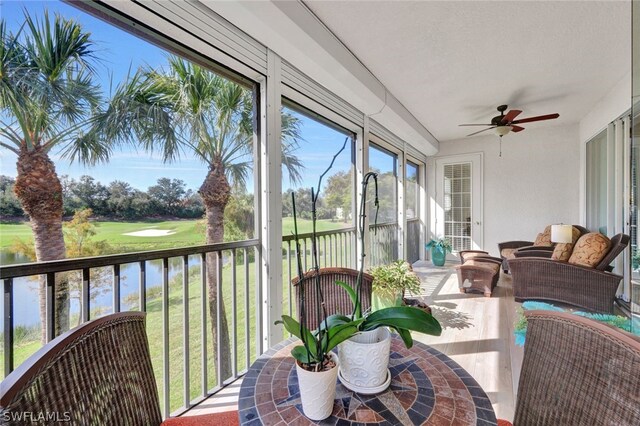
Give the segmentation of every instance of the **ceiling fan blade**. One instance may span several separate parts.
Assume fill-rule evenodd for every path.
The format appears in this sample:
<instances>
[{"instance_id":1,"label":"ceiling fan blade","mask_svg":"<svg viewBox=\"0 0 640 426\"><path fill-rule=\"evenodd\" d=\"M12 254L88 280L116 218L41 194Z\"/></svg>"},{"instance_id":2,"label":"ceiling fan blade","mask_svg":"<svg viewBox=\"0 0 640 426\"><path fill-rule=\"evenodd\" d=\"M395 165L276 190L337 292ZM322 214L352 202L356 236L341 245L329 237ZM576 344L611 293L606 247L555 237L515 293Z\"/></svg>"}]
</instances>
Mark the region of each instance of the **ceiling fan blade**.
<instances>
[{"instance_id":1,"label":"ceiling fan blade","mask_svg":"<svg viewBox=\"0 0 640 426\"><path fill-rule=\"evenodd\" d=\"M459 124L459 126L490 126L494 125L490 123L488 124Z\"/></svg>"},{"instance_id":2,"label":"ceiling fan blade","mask_svg":"<svg viewBox=\"0 0 640 426\"><path fill-rule=\"evenodd\" d=\"M519 132L525 130L525 128L515 125L510 126L512 127L511 131L514 132Z\"/></svg>"},{"instance_id":3,"label":"ceiling fan blade","mask_svg":"<svg viewBox=\"0 0 640 426\"><path fill-rule=\"evenodd\" d=\"M547 120L551 119L555 119L559 117L559 113L555 113L553 114L543 115L539 116L531 117L513 121L512 120L511 124L516 124L532 122L539 121Z\"/></svg>"},{"instance_id":4,"label":"ceiling fan blade","mask_svg":"<svg viewBox=\"0 0 640 426\"><path fill-rule=\"evenodd\" d=\"M494 129L494 128L498 126L493 126L488 128L472 133L467 135L467 136L471 136L484 132L488 130Z\"/></svg>"},{"instance_id":5,"label":"ceiling fan blade","mask_svg":"<svg viewBox=\"0 0 640 426\"><path fill-rule=\"evenodd\" d=\"M518 115L522 113L522 111L520 110L510 110L504 117L501 122L503 124L509 123L510 122L514 120Z\"/></svg>"}]
</instances>

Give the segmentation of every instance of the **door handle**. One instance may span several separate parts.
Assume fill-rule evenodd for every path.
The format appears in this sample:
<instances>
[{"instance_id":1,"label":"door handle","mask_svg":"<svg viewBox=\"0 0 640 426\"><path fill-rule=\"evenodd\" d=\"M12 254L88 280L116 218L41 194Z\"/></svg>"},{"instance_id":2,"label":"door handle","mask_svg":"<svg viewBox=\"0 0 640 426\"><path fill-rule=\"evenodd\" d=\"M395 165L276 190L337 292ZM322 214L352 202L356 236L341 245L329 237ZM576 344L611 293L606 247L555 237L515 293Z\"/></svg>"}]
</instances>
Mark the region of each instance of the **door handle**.
<instances>
[{"instance_id":1,"label":"door handle","mask_svg":"<svg viewBox=\"0 0 640 426\"><path fill-rule=\"evenodd\" d=\"M475 223L476 225L480 225L482 223L480 221L476 221Z\"/></svg>"}]
</instances>

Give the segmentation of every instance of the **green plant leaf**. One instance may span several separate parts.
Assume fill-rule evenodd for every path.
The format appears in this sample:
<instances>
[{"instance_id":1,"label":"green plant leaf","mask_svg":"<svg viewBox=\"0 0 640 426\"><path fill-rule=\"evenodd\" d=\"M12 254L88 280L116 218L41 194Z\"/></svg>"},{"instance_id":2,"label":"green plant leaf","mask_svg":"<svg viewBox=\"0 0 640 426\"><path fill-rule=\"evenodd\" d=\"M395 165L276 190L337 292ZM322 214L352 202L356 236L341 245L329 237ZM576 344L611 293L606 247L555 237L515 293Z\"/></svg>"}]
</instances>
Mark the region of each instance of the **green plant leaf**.
<instances>
[{"instance_id":1,"label":"green plant leaf","mask_svg":"<svg viewBox=\"0 0 640 426\"><path fill-rule=\"evenodd\" d=\"M411 348L413 345L413 340L409 330L401 328L395 327L393 327L395 331L399 334L407 348Z\"/></svg>"},{"instance_id":2,"label":"green plant leaf","mask_svg":"<svg viewBox=\"0 0 640 426\"><path fill-rule=\"evenodd\" d=\"M366 317L361 327L362 330L372 330L381 326L387 326L395 328L401 328L426 334L440 336L442 329L440 324L433 316L418 308L406 306L394 307L382 309L374 312Z\"/></svg>"},{"instance_id":3,"label":"green plant leaf","mask_svg":"<svg viewBox=\"0 0 640 426\"><path fill-rule=\"evenodd\" d=\"M351 300L353 305L355 305L357 297L357 295L354 288L353 288L345 282L343 281L337 280L335 283L344 289L348 294Z\"/></svg>"},{"instance_id":4,"label":"green plant leaf","mask_svg":"<svg viewBox=\"0 0 640 426\"><path fill-rule=\"evenodd\" d=\"M304 364L308 364L316 362L317 361L313 358L309 358L309 353L303 345L302 345L294 347L291 351L291 355L297 360Z\"/></svg>"},{"instance_id":5,"label":"green plant leaf","mask_svg":"<svg viewBox=\"0 0 640 426\"><path fill-rule=\"evenodd\" d=\"M326 320L326 328L330 329L338 325L348 323L352 321L349 317L339 314L335 314L327 317ZM325 321L322 321L320 325L319 330L325 330Z\"/></svg>"},{"instance_id":6,"label":"green plant leaf","mask_svg":"<svg viewBox=\"0 0 640 426\"><path fill-rule=\"evenodd\" d=\"M286 330L293 335L301 340L303 340L300 333L301 327L300 323L294 319L290 316L286 315L282 315L282 320L276 321L275 324L283 324ZM310 353L313 358L317 358L317 349L316 345L317 341L315 337L311 331L307 327L302 326L302 331L305 337L304 342Z\"/></svg>"},{"instance_id":7,"label":"green plant leaf","mask_svg":"<svg viewBox=\"0 0 640 426\"><path fill-rule=\"evenodd\" d=\"M328 352L342 342L350 338L359 331L359 326L365 319L360 319L344 324L335 326L329 330L328 335L328 343L326 349Z\"/></svg>"}]
</instances>

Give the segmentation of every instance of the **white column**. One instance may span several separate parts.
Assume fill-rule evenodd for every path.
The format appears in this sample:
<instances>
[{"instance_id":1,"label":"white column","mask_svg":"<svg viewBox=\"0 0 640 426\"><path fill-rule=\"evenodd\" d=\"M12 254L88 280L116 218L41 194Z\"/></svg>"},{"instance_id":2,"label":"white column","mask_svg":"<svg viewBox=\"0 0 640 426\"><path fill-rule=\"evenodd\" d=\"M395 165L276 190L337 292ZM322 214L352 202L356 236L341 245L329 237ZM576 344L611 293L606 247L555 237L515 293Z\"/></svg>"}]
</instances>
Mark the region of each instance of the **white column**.
<instances>
[{"instance_id":1,"label":"white column","mask_svg":"<svg viewBox=\"0 0 640 426\"><path fill-rule=\"evenodd\" d=\"M358 215L361 200L364 195L362 191L362 184L364 176L369 170L369 117L364 115L363 130L362 138L356 142L356 202L357 208L354 210L356 215ZM369 258L370 254L369 217L365 218L364 235L364 245L367 256L365 259L365 270L370 266ZM361 245L358 241L357 250L357 262L356 266L360 269L361 251ZM356 227L359 227L359 216L356 217Z\"/></svg>"},{"instance_id":2,"label":"white column","mask_svg":"<svg viewBox=\"0 0 640 426\"><path fill-rule=\"evenodd\" d=\"M282 210L281 139L281 58L269 49L266 88L262 88L263 92L261 98L262 102L261 115L262 122L260 151L261 157L261 168L260 172L261 190L261 271L262 283L261 308L263 344L261 348L266 349L282 340L283 334L281 326L275 326L274 322L279 319L282 314L282 296L283 284L281 247L282 243L282 229L281 214Z\"/></svg>"},{"instance_id":3,"label":"white column","mask_svg":"<svg viewBox=\"0 0 640 426\"><path fill-rule=\"evenodd\" d=\"M405 212L406 208L405 195L405 162L406 160L405 149L404 146L402 151L398 153L398 158L397 162L398 166L397 175L397 187L398 191L397 196L398 213L397 217L398 229L397 235L398 249L398 258L406 260L407 256L406 249L406 237L405 233L406 227L406 216Z\"/></svg>"},{"instance_id":4,"label":"white column","mask_svg":"<svg viewBox=\"0 0 640 426\"><path fill-rule=\"evenodd\" d=\"M418 182L419 194L419 208L420 230L420 247L419 251L421 260L426 260L427 257L425 247L424 248L427 238L427 225L429 222L429 208L427 186L427 172L426 163L420 163L419 166Z\"/></svg>"}]
</instances>

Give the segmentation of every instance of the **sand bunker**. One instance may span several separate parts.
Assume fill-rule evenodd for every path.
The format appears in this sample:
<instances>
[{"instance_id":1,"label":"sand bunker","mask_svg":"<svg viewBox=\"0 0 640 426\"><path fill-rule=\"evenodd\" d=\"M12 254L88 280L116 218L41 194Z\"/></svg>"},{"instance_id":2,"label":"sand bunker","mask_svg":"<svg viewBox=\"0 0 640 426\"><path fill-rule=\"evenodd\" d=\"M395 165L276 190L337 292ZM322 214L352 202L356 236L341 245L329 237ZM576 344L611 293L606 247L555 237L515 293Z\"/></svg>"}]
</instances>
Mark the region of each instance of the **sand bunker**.
<instances>
[{"instance_id":1,"label":"sand bunker","mask_svg":"<svg viewBox=\"0 0 640 426\"><path fill-rule=\"evenodd\" d=\"M128 233L124 233L123 235L139 237L161 237L171 235L177 231L170 230L150 229L138 231Z\"/></svg>"}]
</instances>

